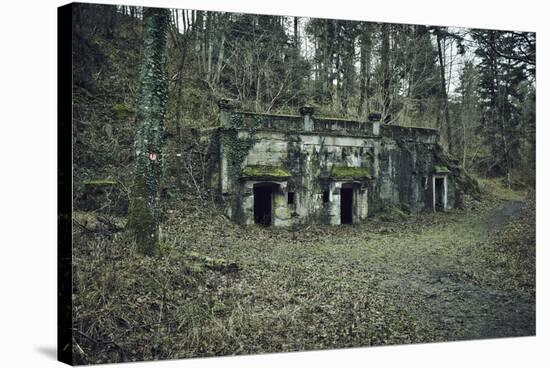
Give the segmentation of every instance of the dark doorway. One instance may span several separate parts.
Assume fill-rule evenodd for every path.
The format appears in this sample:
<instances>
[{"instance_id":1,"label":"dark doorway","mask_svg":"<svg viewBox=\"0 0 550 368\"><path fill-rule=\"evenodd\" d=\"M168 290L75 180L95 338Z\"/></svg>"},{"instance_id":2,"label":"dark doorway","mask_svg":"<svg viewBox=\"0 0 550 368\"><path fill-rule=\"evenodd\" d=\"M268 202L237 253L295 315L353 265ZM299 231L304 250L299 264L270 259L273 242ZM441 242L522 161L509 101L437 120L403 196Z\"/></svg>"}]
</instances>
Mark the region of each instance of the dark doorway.
<instances>
[{"instance_id":1,"label":"dark doorway","mask_svg":"<svg viewBox=\"0 0 550 368\"><path fill-rule=\"evenodd\" d=\"M254 219L255 223L263 226L267 226L271 225L272 221L272 202L273 186L269 185L260 185L254 187Z\"/></svg>"},{"instance_id":2,"label":"dark doorway","mask_svg":"<svg viewBox=\"0 0 550 368\"><path fill-rule=\"evenodd\" d=\"M445 207L445 201L444 197L445 195L444 182L444 178L435 178L435 210L438 211L444 211Z\"/></svg>"},{"instance_id":3,"label":"dark doorway","mask_svg":"<svg viewBox=\"0 0 550 368\"><path fill-rule=\"evenodd\" d=\"M353 220L353 188L341 188L341 204L340 208L341 220L341 224L352 224Z\"/></svg>"}]
</instances>

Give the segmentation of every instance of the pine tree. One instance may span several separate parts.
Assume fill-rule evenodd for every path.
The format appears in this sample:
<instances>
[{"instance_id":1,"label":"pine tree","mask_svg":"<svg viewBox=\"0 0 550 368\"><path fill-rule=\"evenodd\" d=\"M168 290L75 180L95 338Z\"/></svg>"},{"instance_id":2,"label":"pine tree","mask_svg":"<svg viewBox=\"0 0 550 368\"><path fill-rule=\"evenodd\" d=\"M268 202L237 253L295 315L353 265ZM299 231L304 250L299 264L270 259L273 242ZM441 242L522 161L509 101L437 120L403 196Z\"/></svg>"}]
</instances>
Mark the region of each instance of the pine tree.
<instances>
[{"instance_id":1,"label":"pine tree","mask_svg":"<svg viewBox=\"0 0 550 368\"><path fill-rule=\"evenodd\" d=\"M360 77L359 88L360 94L358 106L358 114L359 118L364 117L370 110L369 105L371 77L373 40L373 27L370 23L364 22L360 24L360 43L361 47L360 52Z\"/></svg>"},{"instance_id":2,"label":"pine tree","mask_svg":"<svg viewBox=\"0 0 550 368\"><path fill-rule=\"evenodd\" d=\"M460 76L460 83L456 91L459 95L457 124L461 129L461 133L458 142L461 152L462 167L466 168L466 158L468 154L468 149L471 145L474 138L472 134L479 123L479 98L478 91L479 75L472 61L466 61Z\"/></svg>"},{"instance_id":3,"label":"pine tree","mask_svg":"<svg viewBox=\"0 0 550 368\"><path fill-rule=\"evenodd\" d=\"M475 32L472 37L479 43L475 54L481 59L478 67L480 74L480 94L482 110L482 135L490 146L494 160L488 167L489 173L505 176L507 185L511 185L511 170L518 165L519 151L520 147L521 109L525 97L520 85L526 78L525 72L527 65L516 60L512 56L516 47L515 37L511 33L488 30Z\"/></svg>"}]
</instances>

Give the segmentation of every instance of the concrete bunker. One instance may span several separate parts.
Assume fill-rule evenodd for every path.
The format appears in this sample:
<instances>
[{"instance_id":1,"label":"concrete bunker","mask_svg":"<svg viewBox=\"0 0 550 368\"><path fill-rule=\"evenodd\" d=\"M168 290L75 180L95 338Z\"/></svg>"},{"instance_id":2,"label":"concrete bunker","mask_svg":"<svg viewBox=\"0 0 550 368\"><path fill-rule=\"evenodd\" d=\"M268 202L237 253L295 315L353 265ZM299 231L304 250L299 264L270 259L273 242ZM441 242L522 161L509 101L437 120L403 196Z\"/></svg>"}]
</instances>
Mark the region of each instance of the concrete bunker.
<instances>
[{"instance_id":1,"label":"concrete bunker","mask_svg":"<svg viewBox=\"0 0 550 368\"><path fill-rule=\"evenodd\" d=\"M438 130L382 124L377 121L359 121L316 117L312 107L300 109L300 115L283 115L263 114L238 111L235 104L220 102L220 119L222 126L216 130L218 156L213 167L212 186L216 190L228 217L243 225L290 226L294 224L315 223L335 225L359 223L391 204L415 212L426 210L447 210L455 207L457 198L454 173L440 163L437 153Z\"/></svg>"}]
</instances>

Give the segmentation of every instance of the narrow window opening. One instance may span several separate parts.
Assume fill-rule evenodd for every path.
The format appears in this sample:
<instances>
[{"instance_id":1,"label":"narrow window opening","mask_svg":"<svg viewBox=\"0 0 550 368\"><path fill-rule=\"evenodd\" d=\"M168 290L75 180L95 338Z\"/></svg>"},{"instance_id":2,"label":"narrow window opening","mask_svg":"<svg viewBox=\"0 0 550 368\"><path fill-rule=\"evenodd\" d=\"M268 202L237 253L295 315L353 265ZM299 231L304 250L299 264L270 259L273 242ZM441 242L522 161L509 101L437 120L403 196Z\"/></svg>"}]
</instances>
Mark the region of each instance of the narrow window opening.
<instances>
[{"instance_id":1,"label":"narrow window opening","mask_svg":"<svg viewBox=\"0 0 550 368\"><path fill-rule=\"evenodd\" d=\"M324 191L323 194L323 203L329 203L329 191Z\"/></svg>"},{"instance_id":2,"label":"narrow window opening","mask_svg":"<svg viewBox=\"0 0 550 368\"><path fill-rule=\"evenodd\" d=\"M293 205L295 202L295 193L293 192L288 192L288 197L287 201L288 205Z\"/></svg>"}]
</instances>

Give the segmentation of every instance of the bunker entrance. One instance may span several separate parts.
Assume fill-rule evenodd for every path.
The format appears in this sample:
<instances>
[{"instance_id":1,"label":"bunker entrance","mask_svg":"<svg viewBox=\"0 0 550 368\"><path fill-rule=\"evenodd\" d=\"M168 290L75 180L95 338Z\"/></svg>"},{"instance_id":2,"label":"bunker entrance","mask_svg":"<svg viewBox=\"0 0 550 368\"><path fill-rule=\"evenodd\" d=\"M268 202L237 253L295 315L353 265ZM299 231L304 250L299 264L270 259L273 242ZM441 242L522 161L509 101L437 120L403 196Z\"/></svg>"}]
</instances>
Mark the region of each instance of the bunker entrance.
<instances>
[{"instance_id":1,"label":"bunker entrance","mask_svg":"<svg viewBox=\"0 0 550 368\"><path fill-rule=\"evenodd\" d=\"M253 189L254 201L254 223L264 226L270 226L272 223L273 197L275 187L273 184L265 183L260 184L256 184Z\"/></svg>"},{"instance_id":2,"label":"bunker entrance","mask_svg":"<svg viewBox=\"0 0 550 368\"><path fill-rule=\"evenodd\" d=\"M443 178L435 178L434 183L435 208L436 211L444 211L445 209L446 196L445 187L445 179Z\"/></svg>"},{"instance_id":3,"label":"bunker entrance","mask_svg":"<svg viewBox=\"0 0 550 368\"><path fill-rule=\"evenodd\" d=\"M341 224L353 224L353 187L345 188L344 186L341 190L341 204L340 208Z\"/></svg>"}]
</instances>

